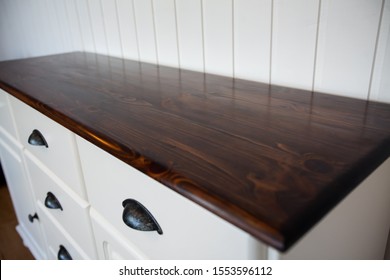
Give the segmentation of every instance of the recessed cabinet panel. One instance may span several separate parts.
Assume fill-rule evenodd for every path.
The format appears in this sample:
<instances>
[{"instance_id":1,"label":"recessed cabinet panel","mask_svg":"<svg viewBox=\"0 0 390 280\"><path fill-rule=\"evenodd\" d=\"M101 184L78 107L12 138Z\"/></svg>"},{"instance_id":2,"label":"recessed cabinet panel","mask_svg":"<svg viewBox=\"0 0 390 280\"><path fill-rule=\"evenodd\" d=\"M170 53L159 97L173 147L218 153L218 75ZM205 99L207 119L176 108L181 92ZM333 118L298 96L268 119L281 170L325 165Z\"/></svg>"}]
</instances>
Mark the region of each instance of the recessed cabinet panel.
<instances>
[{"instance_id":1,"label":"recessed cabinet panel","mask_svg":"<svg viewBox=\"0 0 390 280\"><path fill-rule=\"evenodd\" d=\"M83 245L83 250L92 257L96 255L95 248L93 240L93 236L89 219L89 205L86 201L82 199L67 186L54 174L37 160L31 153L26 152L26 162L31 180L34 187L36 198L46 209L58 223L62 225L73 238Z\"/></svg>"},{"instance_id":2,"label":"recessed cabinet panel","mask_svg":"<svg viewBox=\"0 0 390 280\"><path fill-rule=\"evenodd\" d=\"M129 244L134 244L147 258L158 259L247 259L250 251L249 244L249 236L242 231L181 196L147 176L82 139L77 137L86 182L88 195L92 207L119 232L126 238ZM156 230L148 231L138 230L131 227L123 221L123 215L133 215L133 220L144 221L143 216L146 212L150 213L161 228L162 232ZM127 212L125 202L126 198L138 201L147 211L135 207Z\"/></svg>"},{"instance_id":3,"label":"recessed cabinet panel","mask_svg":"<svg viewBox=\"0 0 390 280\"><path fill-rule=\"evenodd\" d=\"M78 159L78 155L75 146L74 135L68 130L22 102L10 96L11 100L11 104L14 111L17 125L17 129L19 133L22 145L35 156L67 184L71 188L82 197L85 198L85 192L81 177L81 172ZM39 145L39 140L37 135L32 135L34 131L38 131L45 140L48 145Z\"/></svg>"}]
</instances>

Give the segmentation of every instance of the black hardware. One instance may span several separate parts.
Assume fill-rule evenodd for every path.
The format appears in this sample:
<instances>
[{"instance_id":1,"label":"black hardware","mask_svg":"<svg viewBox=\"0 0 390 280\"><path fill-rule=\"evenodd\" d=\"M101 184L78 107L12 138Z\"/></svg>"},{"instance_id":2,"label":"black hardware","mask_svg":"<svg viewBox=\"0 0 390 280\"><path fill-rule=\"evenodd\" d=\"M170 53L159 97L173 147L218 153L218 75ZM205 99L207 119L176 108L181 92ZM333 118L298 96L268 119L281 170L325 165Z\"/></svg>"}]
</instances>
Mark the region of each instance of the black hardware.
<instances>
[{"instance_id":1,"label":"black hardware","mask_svg":"<svg viewBox=\"0 0 390 280\"><path fill-rule=\"evenodd\" d=\"M44 203L47 208L54 209L60 209L62 211L63 209L60 203L54 194L50 192L48 192Z\"/></svg>"},{"instance_id":2,"label":"black hardware","mask_svg":"<svg viewBox=\"0 0 390 280\"><path fill-rule=\"evenodd\" d=\"M41 133L41 132L35 129L34 129L32 133L31 134L28 139L28 143L35 146L46 146L44 147L48 148L48 145L44 137Z\"/></svg>"},{"instance_id":3,"label":"black hardware","mask_svg":"<svg viewBox=\"0 0 390 280\"><path fill-rule=\"evenodd\" d=\"M29 214L28 217L29 220L32 224L34 222L34 218L35 219L39 220L39 218L37 214L38 213L34 213L34 215Z\"/></svg>"},{"instance_id":4,"label":"black hardware","mask_svg":"<svg viewBox=\"0 0 390 280\"><path fill-rule=\"evenodd\" d=\"M153 216L142 204L137 201L133 199L127 199L122 202L122 206L124 207L122 218L125 224L131 228L142 231L156 231L160 234L163 234L163 232L156 220Z\"/></svg>"},{"instance_id":5,"label":"black hardware","mask_svg":"<svg viewBox=\"0 0 390 280\"><path fill-rule=\"evenodd\" d=\"M63 245L60 245L59 248L60 248L57 255L57 259L60 260L72 260L72 258L68 251L66 249Z\"/></svg>"}]
</instances>

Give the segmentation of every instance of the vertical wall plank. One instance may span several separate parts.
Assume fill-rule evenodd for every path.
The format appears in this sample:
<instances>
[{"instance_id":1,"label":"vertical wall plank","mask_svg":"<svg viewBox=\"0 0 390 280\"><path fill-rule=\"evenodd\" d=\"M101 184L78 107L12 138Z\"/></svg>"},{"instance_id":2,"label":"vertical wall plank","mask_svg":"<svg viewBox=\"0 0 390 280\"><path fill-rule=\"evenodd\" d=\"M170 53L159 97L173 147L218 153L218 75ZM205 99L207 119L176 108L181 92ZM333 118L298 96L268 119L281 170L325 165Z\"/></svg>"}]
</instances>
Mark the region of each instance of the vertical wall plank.
<instances>
[{"instance_id":1,"label":"vertical wall plank","mask_svg":"<svg viewBox=\"0 0 390 280\"><path fill-rule=\"evenodd\" d=\"M133 1L125 0L117 0L117 9L119 25L121 40L122 44L123 56L126 58L138 60L140 59L139 56L136 30L133 5Z\"/></svg>"},{"instance_id":2,"label":"vertical wall plank","mask_svg":"<svg viewBox=\"0 0 390 280\"><path fill-rule=\"evenodd\" d=\"M156 29L156 38L158 57L158 63L164 65L179 67L179 60L178 49L177 34L176 23L175 0L170 0L160 1L158 0L153 2L155 27Z\"/></svg>"},{"instance_id":3,"label":"vertical wall plank","mask_svg":"<svg viewBox=\"0 0 390 280\"><path fill-rule=\"evenodd\" d=\"M369 98L372 100L390 103L390 39L390 1L386 0L383 7L382 18L380 29L375 60Z\"/></svg>"},{"instance_id":4,"label":"vertical wall plank","mask_svg":"<svg viewBox=\"0 0 390 280\"><path fill-rule=\"evenodd\" d=\"M272 83L311 90L313 86L313 75L315 60L316 40L319 4L319 0L274 0L273 15L272 55L271 78Z\"/></svg>"},{"instance_id":5,"label":"vertical wall plank","mask_svg":"<svg viewBox=\"0 0 390 280\"><path fill-rule=\"evenodd\" d=\"M205 70L207 72L229 76L233 76L233 30L232 26L233 22L232 11L232 0L215 0L213 1L203 1L203 11L204 33Z\"/></svg>"},{"instance_id":6,"label":"vertical wall plank","mask_svg":"<svg viewBox=\"0 0 390 280\"><path fill-rule=\"evenodd\" d=\"M50 42L50 23L45 12L46 8L46 0L37 0L35 1L29 1L30 7L29 13L30 12L32 16L32 22L35 26L34 31L35 39L32 39L37 41L37 48L33 52L35 57L37 56L54 53L53 52L56 46L57 42Z\"/></svg>"},{"instance_id":7,"label":"vertical wall plank","mask_svg":"<svg viewBox=\"0 0 390 280\"><path fill-rule=\"evenodd\" d=\"M21 21L17 15L20 14L19 8L18 1L0 1L0 32L1 36L0 43L0 60L6 60L14 58L18 58L24 56L25 52L24 48L26 45L22 32L23 28L22 27Z\"/></svg>"},{"instance_id":8,"label":"vertical wall plank","mask_svg":"<svg viewBox=\"0 0 390 280\"><path fill-rule=\"evenodd\" d=\"M62 43L62 52L68 52L74 50L73 45L72 35L69 27L70 25L66 6L66 2L68 1L58 0L53 1L53 2L55 9L55 17L58 25L58 29L54 32L58 32L61 37Z\"/></svg>"},{"instance_id":9,"label":"vertical wall plank","mask_svg":"<svg viewBox=\"0 0 390 280\"><path fill-rule=\"evenodd\" d=\"M96 51L98 53L107 55L108 54L108 50L106 34L103 18L103 12L100 0L88 0L88 4L91 21L91 26L92 28Z\"/></svg>"},{"instance_id":10,"label":"vertical wall plank","mask_svg":"<svg viewBox=\"0 0 390 280\"><path fill-rule=\"evenodd\" d=\"M46 0L42 8L42 12L45 16L44 22L43 24L47 25L47 32L48 42L51 42L51 48L50 53L59 53L64 52L64 48L65 42L63 35L60 29L59 20L57 14L55 3L57 1L50 0Z\"/></svg>"},{"instance_id":11,"label":"vertical wall plank","mask_svg":"<svg viewBox=\"0 0 390 280\"><path fill-rule=\"evenodd\" d=\"M348 96L366 99L368 94L371 73L374 56L376 39L380 15L382 0L322 0L318 46L318 52L315 82L315 90L333 93Z\"/></svg>"},{"instance_id":12,"label":"vertical wall plank","mask_svg":"<svg viewBox=\"0 0 390 280\"><path fill-rule=\"evenodd\" d=\"M87 0L75 0L75 2L77 6L77 12L80 25L81 32L84 50L90 52L96 52L96 50L93 36L92 31L91 22L88 4Z\"/></svg>"},{"instance_id":13,"label":"vertical wall plank","mask_svg":"<svg viewBox=\"0 0 390 280\"><path fill-rule=\"evenodd\" d=\"M119 57L123 57L121 40L120 35L118 21L116 1L110 0L101 0L103 16L104 18L105 33L107 38L108 51L109 55Z\"/></svg>"},{"instance_id":14,"label":"vertical wall plank","mask_svg":"<svg viewBox=\"0 0 390 280\"><path fill-rule=\"evenodd\" d=\"M14 17L20 19L21 27L22 27L21 34L23 41L17 43L22 43L24 51L23 53L23 57L29 57L34 56L34 52L38 47L39 43L37 41L36 37L35 32L37 32L35 21L32 14L30 5L33 3L22 0L17 0L12 2L16 3L16 8L19 12L14 12L18 15ZM9 16L13 16L13 14L9 14ZM15 47L14 44L13 44L12 48Z\"/></svg>"},{"instance_id":15,"label":"vertical wall plank","mask_svg":"<svg viewBox=\"0 0 390 280\"><path fill-rule=\"evenodd\" d=\"M203 37L202 18L202 9L201 0L176 0L177 25L179 53L180 67L197 71L204 71Z\"/></svg>"},{"instance_id":16,"label":"vertical wall plank","mask_svg":"<svg viewBox=\"0 0 390 280\"><path fill-rule=\"evenodd\" d=\"M272 1L268 0L236 0L234 3L234 63L235 77L265 82L269 83L270 65L271 15L271 7Z\"/></svg>"},{"instance_id":17,"label":"vertical wall plank","mask_svg":"<svg viewBox=\"0 0 390 280\"><path fill-rule=\"evenodd\" d=\"M152 1L150 0L133 0L136 18L136 23L138 43L140 58L141 61L156 63L158 62L157 55L155 36L155 30L153 14Z\"/></svg>"},{"instance_id":18,"label":"vertical wall plank","mask_svg":"<svg viewBox=\"0 0 390 280\"><path fill-rule=\"evenodd\" d=\"M81 28L78 16L78 13L76 5L74 1L68 0L70 1L64 1L69 24L68 27L70 34L72 45L72 49L78 51L84 50L83 49L83 43L81 35Z\"/></svg>"}]
</instances>

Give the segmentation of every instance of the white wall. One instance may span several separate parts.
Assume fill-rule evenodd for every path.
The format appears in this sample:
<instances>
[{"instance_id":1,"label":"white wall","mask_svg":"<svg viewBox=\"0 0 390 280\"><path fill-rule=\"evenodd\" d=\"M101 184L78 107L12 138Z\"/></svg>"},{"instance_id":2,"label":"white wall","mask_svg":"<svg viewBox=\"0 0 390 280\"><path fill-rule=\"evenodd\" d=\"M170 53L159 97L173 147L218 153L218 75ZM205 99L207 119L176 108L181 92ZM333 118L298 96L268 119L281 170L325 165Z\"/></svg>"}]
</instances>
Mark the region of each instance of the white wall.
<instances>
[{"instance_id":1,"label":"white wall","mask_svg":"<svg viewBox=\"0 0 390 280\"><path fill-rule=\"evenodd\" d=\"M149 62L276 84L374 100L390 102L390 0L107 0L0 0L0 60L37 56L79 50L95 52Z\"/></svg>"}]
</instances>

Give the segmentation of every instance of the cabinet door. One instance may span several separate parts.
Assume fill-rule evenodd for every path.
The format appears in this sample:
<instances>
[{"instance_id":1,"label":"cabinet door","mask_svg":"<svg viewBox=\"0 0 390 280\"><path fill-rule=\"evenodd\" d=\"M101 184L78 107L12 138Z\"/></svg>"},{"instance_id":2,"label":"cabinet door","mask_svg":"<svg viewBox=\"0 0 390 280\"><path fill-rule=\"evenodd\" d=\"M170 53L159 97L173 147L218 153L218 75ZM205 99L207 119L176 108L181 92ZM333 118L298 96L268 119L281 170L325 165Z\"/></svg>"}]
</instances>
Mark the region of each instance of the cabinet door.
<instances>
[{"instance_id":1,"label":"cabinet door","mask_svg":"<svg viewBox=\"0 0 390 280\"><path fill-rule=\"evenodd\" d=\"M135 248L134 244L129 243L118 231L103 218L93 209L91 209L91 218L94 231L98 254L99 259L112 260L130 260L145 259L148 258Z\"/></svg>"},{"instance_id":2,"label":"cabinet door","mask_svg":"<svg viewBox=\"0 0 390 280\"><path fill-rule=\"evenodd\" d=\"M39 218L35 217L36 209L33 197L26 174L21 155L21 150L16 147L11 149L11 145L6 143L3 138L0 137L0 156L1 162L15 210L19 224L17 229L23 240L25 245L29 248L35 258L39 259L46 258L44 242L41 231Z\"/></svg>"}]
</instances>

